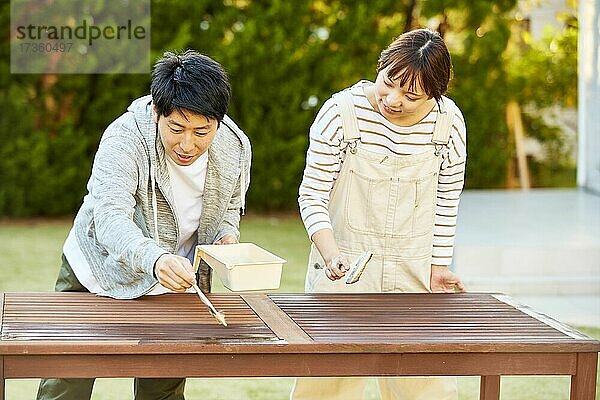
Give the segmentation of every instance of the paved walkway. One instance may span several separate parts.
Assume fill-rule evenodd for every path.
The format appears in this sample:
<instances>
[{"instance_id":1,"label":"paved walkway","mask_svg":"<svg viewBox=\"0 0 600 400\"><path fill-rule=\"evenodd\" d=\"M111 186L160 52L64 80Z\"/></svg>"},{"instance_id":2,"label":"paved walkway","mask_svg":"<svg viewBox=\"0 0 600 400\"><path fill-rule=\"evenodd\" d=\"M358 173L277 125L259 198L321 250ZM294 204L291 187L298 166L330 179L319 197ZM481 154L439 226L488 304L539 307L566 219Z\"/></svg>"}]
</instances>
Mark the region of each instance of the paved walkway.
<instances>
[{"instance_id":1,"label":"paved walkway","mask_svg":"<svg viewBox=\"0 0 600 400\"><path fill-rule=\"evenodd\" d=\"M480 190L465 191L462 196L457 231L454 267L470 290L506 293L538 311L568 324L600 327L600 196L579 189L536 189L528 191Z\"/></svg>"},{"instance_id":2,"label":"paved walkway","mask_svg":"<svg viewBox=\"0 0 600 400\"><path fill-rule=\"evenodd\" d=\"M514 297L522 303L529 306L535 310L551 317L559 321L575 326L583 326L600 328L600 296L576 296L572 295L564 296L522 296L518 295Z\"/></svg>"}]
</instances>

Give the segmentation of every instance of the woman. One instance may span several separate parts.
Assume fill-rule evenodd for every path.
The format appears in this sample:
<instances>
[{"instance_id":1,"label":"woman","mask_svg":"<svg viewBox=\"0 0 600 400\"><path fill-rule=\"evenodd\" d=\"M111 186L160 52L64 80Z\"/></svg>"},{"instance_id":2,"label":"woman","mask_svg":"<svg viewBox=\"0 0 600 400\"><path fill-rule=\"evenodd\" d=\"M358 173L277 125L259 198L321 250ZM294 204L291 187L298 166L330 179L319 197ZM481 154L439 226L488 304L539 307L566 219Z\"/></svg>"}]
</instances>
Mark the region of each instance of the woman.
<instances>
[{"instance_id":1,"label":"woman","mask_svg":"<svg viewBox=\"0 0 600 400\"><path fill-rule=\"evenodd\" d=\"M379 56L376 82L361 81L335 95L324 104L311 127L307 163L299 193L299 202L302 218L312 242L305 288L307 292L451 292L466 290L458 277L447 268L451 264L458 203L463 186L466 156L466 131L462 114L453 101L444 96L451 76L451 61L447 47L439 34L424 28L403 34L390 44ZM457 399L455 378L439 377L435 378L382 378L378 380L382 399ZM292 393L292 399L360 399L366 380L361 378L298 379ZM373 253L357 283L349 284L343 278L351 265L365 250Z\"/></svg>"}]
</instances>

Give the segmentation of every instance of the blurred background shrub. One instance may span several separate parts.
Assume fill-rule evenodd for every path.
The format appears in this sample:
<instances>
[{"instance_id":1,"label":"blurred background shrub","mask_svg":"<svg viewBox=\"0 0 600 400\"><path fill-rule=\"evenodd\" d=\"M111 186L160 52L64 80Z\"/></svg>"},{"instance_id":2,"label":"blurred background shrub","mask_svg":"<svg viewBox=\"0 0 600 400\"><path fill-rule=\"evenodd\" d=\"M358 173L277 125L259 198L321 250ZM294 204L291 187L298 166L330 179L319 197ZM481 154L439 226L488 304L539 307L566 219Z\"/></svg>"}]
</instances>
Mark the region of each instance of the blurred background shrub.
<instances>
[{"instance_id":1,"label":"blurred background shrub","mask_svg":"<svg viewBox=\"0 0 600 400\"><path fill-rule=\"evenodd\" d=\"M542 146L545 157L530 160L533 186L575 186L574 163L565 150L564 139L554 127L535 113L554 105L576 107L576 67L577 21L572 12L564 15L564 28L542 40L533 40L521 29L516 0L359 0L350 2L315 0L225 0L221 2L205 0L153 0L152 5L152 55L154 60L166 50L196 49L222 63L230 75L234 96L228 113L251 138L254 153L251 189L247 197L251 211L296 211L297 188L301 180L308 140L308 129L321 105L335 92L362 79L374 79L379 52L396 36L415 27L427 27L441 31L451 50L455 73L449 94L463 111L468 129L467 188L500 188L509 186L508 168L514 157L505 120L506 102L516 101L529 111L524 118L525 130ZM20 217L69 215L75 212L81 201L99 139L106 126L123 112L132 100L149 92L150 76L143 75L11 75L8 37L4 38L0 50L0 216ZM0 5L0 24L9 27L10 9L8 1Z\"/></svg>"}]
</instances>

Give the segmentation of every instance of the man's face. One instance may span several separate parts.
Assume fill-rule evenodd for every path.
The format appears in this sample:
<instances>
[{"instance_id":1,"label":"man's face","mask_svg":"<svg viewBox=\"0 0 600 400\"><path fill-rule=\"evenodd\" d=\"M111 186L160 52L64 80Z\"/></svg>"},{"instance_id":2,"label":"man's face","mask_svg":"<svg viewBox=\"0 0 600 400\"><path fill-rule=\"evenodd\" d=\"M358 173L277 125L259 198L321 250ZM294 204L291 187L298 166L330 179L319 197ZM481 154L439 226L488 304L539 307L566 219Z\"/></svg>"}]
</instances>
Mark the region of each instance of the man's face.
<instances>
[{"instance_id":1,"label":"man's face","mask_svg":"<svg viewBox=\"0 0 600 400\"><path fill-rule=\"evenodd\" d=\"M166 116L158 116L155 109L153 108L154 121L158 124L158 130L160 138L167 154L178 165L185 166L191 164L207 151L214 138L218 128L218 121L189 111L182 110L183 114L176 110Z\"/></svg>"}]
</instances>

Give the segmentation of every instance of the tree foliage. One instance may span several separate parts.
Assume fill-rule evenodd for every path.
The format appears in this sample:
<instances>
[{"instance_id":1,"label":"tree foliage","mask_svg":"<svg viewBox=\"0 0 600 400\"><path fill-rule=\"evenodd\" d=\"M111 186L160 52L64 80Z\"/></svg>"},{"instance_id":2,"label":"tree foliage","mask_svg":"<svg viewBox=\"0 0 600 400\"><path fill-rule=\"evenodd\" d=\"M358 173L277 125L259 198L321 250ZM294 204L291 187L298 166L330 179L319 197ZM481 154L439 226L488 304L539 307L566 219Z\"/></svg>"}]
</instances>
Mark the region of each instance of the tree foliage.
<instances>
[{"instance_id":1,"label":"tree foliage","mask_svg":"<svg viewBox=\"0 0 600 400\"><path fill-rule=\"evenodd\" d=\"M577 105L578 88L577 83L577 58L578 22L576 14L577 1L569 0L571 8L559 15L560 28L547 27L541 38L535 39L525 30L514 29L512 45L508 47L503 61L508 73L511 97L525 107L524 124L527 135L537 140L541 144L544 160L531 159L533 183L536 186L575 186L576 165L573 156L575 143L556 125L556 115L564 115L564 109L574 109Z\"/></svg>"},{"instance_id":2,"label":"tree foliage","mask_svg":"<svg viewBox=\"0 0 600 400\"><path fill-rule=\"evenodd\" d=\"M508 61L503 58L510 36L511 12L517 0L403 0L358 0L353 2L316 0L225 0L221 2L205 0L154 0L152 4L152 58L156 59L165 50L194 48L221 62L230 75L233 93L229 114L248 135L253 143L253 170L248 202L250 210L294 210L305 159L309 127L321 105L335 92L362 79L374 79L378 53L407 27L427 26L442 32L451 50L454 66L454 76L449 94L463 111L468 131L467 187L499 187L504 182L507 132L504 120L504 104L514 94L509 80L523 78L507 76ZM131 100L149 92L149 77L141 75L9 75L9 47L5 40L1 49L0 108L0 216L58 215L73 213L81 201L94 153L103 129L126 108ZM5 3L0 10L0 21L8 27L9 7Z\"/></svg>"}]
</instances>

